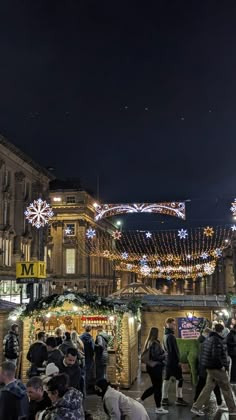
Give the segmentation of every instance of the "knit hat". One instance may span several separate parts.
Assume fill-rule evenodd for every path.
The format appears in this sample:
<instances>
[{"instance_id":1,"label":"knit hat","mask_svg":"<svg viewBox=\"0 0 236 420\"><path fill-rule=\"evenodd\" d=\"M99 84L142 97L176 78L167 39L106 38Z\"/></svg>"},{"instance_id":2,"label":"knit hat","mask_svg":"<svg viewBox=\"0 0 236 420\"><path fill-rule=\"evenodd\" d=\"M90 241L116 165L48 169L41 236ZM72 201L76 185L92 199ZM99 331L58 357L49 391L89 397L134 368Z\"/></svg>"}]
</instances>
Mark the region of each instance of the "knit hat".
<instances>
[{"instance_id":1,"label":"knit hat","mask_svg":"<svg viewBox=\"0 0 236 420\"><path fill-rule=\"evenodd\" d=\"M54 375L59 374L59 368L53 363L49 363L46 368L46 376L50 376Z\"/></svg>"}]
</instances>

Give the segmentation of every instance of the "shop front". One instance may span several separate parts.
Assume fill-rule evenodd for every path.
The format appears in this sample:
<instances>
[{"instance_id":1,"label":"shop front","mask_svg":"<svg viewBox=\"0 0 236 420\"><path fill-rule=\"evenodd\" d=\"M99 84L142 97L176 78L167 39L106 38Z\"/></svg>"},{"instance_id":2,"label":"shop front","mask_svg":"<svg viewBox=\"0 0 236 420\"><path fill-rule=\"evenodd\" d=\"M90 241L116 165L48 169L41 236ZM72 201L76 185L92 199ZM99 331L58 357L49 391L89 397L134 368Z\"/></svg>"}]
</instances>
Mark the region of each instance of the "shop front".
<instances>
[{"instance_id":1,"label":"shop front","mask_svg":"<svg viewBox=\"0 0 236 420\"><path fill-rule=\"evenodd\" d=\"M109 349L109 361L107 371L109 381L113 384L118 384L122 387L129 388L136 378L138 369L138 325L136 313L130 310L128 305L114 303L112 300L104 299L94 295L84 294L66 293L62 295L52 295L48 297L40 299L27 305L25 309L21 307L14 312L11 316L20 318L23 322L23 332L22 355L21 367L22 377L24 381L27 379L27 371L29 367L29 363L26 357L29 347L35 340L39 331L45 331L49 337L55 335L55 330L59 327L65 332L69 332L76 331L79 335L83 333L85 325L90 325L92 329L91 333L95 340L99 326L110 336L108 351Z\"/></svg>"}]
</instances>

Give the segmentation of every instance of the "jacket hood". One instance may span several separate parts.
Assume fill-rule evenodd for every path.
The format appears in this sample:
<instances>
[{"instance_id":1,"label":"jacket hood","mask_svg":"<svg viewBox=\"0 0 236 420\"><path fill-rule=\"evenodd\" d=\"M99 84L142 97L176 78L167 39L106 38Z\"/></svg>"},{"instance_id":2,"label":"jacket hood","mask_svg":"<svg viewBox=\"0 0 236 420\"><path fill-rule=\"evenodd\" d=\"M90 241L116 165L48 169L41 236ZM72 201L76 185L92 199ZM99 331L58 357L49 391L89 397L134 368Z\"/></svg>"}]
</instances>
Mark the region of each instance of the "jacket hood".
<instances>
[{"instance_id":1,"label":"jacket hood","mask_svg":"<svg viewBox=\"0 0 236 420\"><path fill-rule=\"evenodd\" d=\"M109 335L107 333L103 332L99 333L99 335L103 337L108 343L110 338Z\"/></svg>"},{"instance_id":2,"label":"jacket hood","mask_svg":"<svg viewBox=\"0 0 236 420\"><path fill-rule=\"evenodd\" d=\"M64 395L54 406L54 407L62 409L66 409L72 411L80 409L82 405L83 396L81 392L73 388L69 388L67 392Z\"/></svg>"},{"instance_id":3,"label":"jacket hood","mask_svg":"<svg viewBox=\"0 0 236 420\"><path fill-rule=\"evenodd\" d=\"M210 337L216 337L222 340L224 340L224 337L218 334L218 333L214 331L210 333L209 336Z\"/></svg>"},{"instance_id":4,"label":"jacket hood","mask_svg":"<svg viewBox=\"0 0 236 420\"><path fill-rule=\"evenodd\" d=\"M88 341L86 342L91 341L92 337L90 333L86 332L84 333L80 336L80 337L82 341Z\"/></svg>"},{"instance_id":5,"label":"jacket hood","mask_svg":"<svg viewBox=\"0 0 236 420\"><path fill-rule=\"evenodd\" d=\"M170 328L166 327L165 328L165 333L166 335L170 334L174 334L174 330Z\"/></svg>"},{"instance_id":6,"label":"jacket hood","mask_svg":"<svg viewBox=\"0 0 236 420\"><path fill-rule=\"evenodd\" d=\"M20 399L22 399L26 394L26 388L22 382L17 380L5 386L2 390L2 392L4 391L9 392L16 397Z\"/></svg>"}]
</instances>

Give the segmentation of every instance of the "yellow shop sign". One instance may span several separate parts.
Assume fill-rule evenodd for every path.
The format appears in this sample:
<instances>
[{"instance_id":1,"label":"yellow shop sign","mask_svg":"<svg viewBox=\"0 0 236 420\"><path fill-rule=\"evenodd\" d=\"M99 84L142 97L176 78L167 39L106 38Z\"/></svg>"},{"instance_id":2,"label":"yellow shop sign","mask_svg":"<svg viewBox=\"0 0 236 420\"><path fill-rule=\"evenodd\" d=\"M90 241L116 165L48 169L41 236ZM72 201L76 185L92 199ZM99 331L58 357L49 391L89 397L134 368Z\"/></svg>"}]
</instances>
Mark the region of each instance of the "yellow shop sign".
<instances>
[{"instance_id":1,"label":"yellow shop sign","mask_svg":"<svg viewBox=\"0 0 236 420\"><path fill-rule=\"evenodd\" d=\"M30 278L41 279L46 278L46 263L42 261L33 261L31 262L17 262L16 265L16 277L17 279L24 278Z\"/></svg>"}]
</instances>

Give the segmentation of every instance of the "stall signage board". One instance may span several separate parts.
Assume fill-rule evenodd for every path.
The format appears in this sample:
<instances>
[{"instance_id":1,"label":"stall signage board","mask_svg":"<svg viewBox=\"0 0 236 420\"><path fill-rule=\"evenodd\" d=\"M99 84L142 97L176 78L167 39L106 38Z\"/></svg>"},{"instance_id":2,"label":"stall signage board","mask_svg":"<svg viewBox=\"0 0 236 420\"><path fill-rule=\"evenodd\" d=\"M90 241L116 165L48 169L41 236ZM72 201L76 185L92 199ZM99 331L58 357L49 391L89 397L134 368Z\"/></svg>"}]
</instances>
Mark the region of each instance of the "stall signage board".
<instances>
[{"instance_id":1,"label":"stall signage board","mask_svg":"<svg viewBox=\"0 0 236 420\"><path fill-rule=\"evenodd\" d=\"M178 324L178 336L179 338L188 339L196 339L200 336L200 331L198 331L198 326L203 323L203 318L199 318L193 317L191 320L186 317L187 318L177 318Z\"/></svg>"},{"instance_id":2,"label":"stall signage board","mask_svg":"<svg viewBox=\"0 0 236 420\"><path fill-rule=\"evenodd\" d=\"M29 283L37 281L37 279L45 279L46 277L46 263L42 261L33 261L31 262L17 262L16 265L16 279L17 279L19 283L24 283L23 279L24 281L25 279L25 283Z\"/></svg>"}]
</instances>

